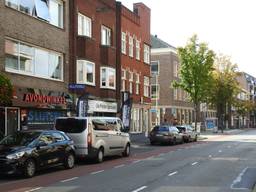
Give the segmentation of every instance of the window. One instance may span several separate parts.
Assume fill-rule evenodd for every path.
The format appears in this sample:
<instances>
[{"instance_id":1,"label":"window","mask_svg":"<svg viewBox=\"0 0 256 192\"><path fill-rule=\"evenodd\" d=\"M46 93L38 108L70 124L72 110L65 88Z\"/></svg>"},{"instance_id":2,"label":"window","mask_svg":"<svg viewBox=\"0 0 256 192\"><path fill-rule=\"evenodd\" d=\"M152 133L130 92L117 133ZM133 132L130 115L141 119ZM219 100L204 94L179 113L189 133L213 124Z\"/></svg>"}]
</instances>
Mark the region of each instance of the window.
<instances>
[{"instance_id":1,"label":"window","mask_svg":"<svg viewBox=\"0 0 256 192\"><path fill-rule=\"evenodd\" d=\"M129 92L132 93L133 93L133 72L129 72Z\"/></svg>"},{"instance_id":2,"label":"window","mask_svg":"<svg viewBox=\"0 0 256 192\"><path fill-rule=\"evenodd\" d=\"M174 77L178 77L178 63L179 62L175 61L173 63L173 71Z\"/></svg>"},{"instance_id":3,"label":"window","mask_svg":"<svg viewBox=\"0 0 256 192\"><path fill-rule=\"evenodd\" d=\"M116 87L115 88L116 80L116 74L115 69L106 67L101 67L101 88L115 89Z\"/></svg>"},{"instance_id":4,"label":"window","mask_svg":"<svg viewBox=\"0 0 256 192\"><path fill-rule=\"evenodd\" d=\"M149 77L144 76L144 95L145 97L149 97Z\"/></svg>"},{"instance_id":5,"label":"window","mask_svg":"<svg viewBox=\"0 0 256 192\"><path fill-rule=\"evenodd\" d=\"M136 94L138 95L139 94L140 84L140 79L139 74L136 74Z\"/></svg>"},{"instance_id":6,"label":"window","mask_svg":"<svg viewBox=\"0 0 256 192\"><path fill-rule=\"evenodd\" d=\"M124 32L122 32L122 37L121 42L122 40L121 49L122 53L125 54L126 54L126 33Z\"/></svg>"},{"instance_id":7,"label":"window","mask_svg":"<svg viewBox=\"0 0 256 192\"><path fill-rule=\"evenodd\" d=\"M122 78L121 76L122 82L122 86L121 91L125 91L126 89L126 70L122 69Z\"/></svg>"},{"instance_id":8,"label":"window","mask_svg":"<svg viewBox=\"0 0 256 192\"><path fill-rule=\"evenodd\" d=\"M129 82L129 91L132 95L133 91L133 82Z\"/></svg>"},{"instance_id":9,"label":"window","mask_svg":"<svg viewBox=\"0 0 256 192\"><path fill-rule=\"evenodd\" d=\"M148 64L150 63L150 47L148 45L144 44L144 62Z\"/></svg>"},{"instance_id":10,"label":"window","mask_svg":"<svg viewBox=\"0 0 256 192\"><path fill-rule=\"evenodd\" d=\"M158 99L159 97L159 85L153 84L155 85L151 85L151 98L154 99Z\"/></svg>"},{"instance_id":11,"label":"window","mask_svg":"<svg viewBox=\"0 0 256 192\"><path fill-rule=\"evenodd\" d=\"M132 57L133 57L133 37L131 36L129 36L129 56Z\"/></svg>"},{"instance_id":12,"label":"window","mask_svg":"<svg viewBox=\"0 0 256 192\"><path fill-rule=\"evenodd\" d=\"M91 37L92 35L92 22L90 18L83 15L79 13L78 16L78 35Z\"/></svg>"},{"instance_id":13,"label":"window","mask_svg":"<svg viewBox=\"0 0 256 192\"><path fill-rule=\"evenodd\" d=\"M136 39L136 59L139 60L140 60L140 41Z\"/></svg>"},{"instance_id":14,"label":"window","mask_svg":"<svg viewBox=\"0 0 256 192\"><path fill-rule=\"evenodd\" d=\"M53 137L55 142L62 142L66 140L65 138L61 133L55 132L56 133L52 133L52 137Z\"/></svg>"},{"instance_id":15,"label":"window","mask_svg":"<svg viewBox=\"0 0 256 192\"><path fill-rule=\"evenodd\" d=\"M108 28L104 26L102 26L101 29L101 44L104 45L110 46L111 44L111 30Z\"/></svg>"},{"instance_id":16,"label":"window","mask_svg":"<svg viewBox=\"0 0 256 192\"><path fill-rule=\"evenodd\" d=\"M63 2L60 0L5 0L5 5L15 9L32 16L38 18L58 27L64 28L63 27Z\"/></svg>"},{"instance_id":17,"label":"window","mask_svg":"<svg viewBox=\"0 0 256 192\"><path fill-rule=\"evenodd\" d=\"M152 61L151 64L151 74L154 75L158 75L159 73L159 61Z\"/></svg>"},{"instance_id":18,"label":"window","mask_svg":"<svg viewBox=\"0 0 256 192\"><path fill-rule=\"evenodd\" d=\"M133 72L129 72L129 81L131 81L132 83L133 79Z\"/></svg>"},{"instance_id":19,"label":"window","mask_svg":"<svg viewBox=\"0 0 256 192\"><path fill-rule=\"evenodd\" d=\"M40 77L47 78L62 80L63 68L63 55L59 53L36 47L34 47L24 43L18 41L6 39L5 42L5 71L20 73L28 75L32 75Z\"/></svg>"},{"instance_id":20,"label":"window","mask_svg":"<svg viewBox=\"0 0 256 192\"><path fill-rule=\"evenodd\" d=\"M91 62L84 60L77 60L77 83L79 83L91 85L95 85L95 64L92 62Z\"/></svg>"},{"instance_id":21,"label":"window","mask_svg":"<svg viewBox=\"0 0 256 192\"><path fill-rule=\"evenodd\" d=\"M173 90L173 94L174 100L177 100L178 98L178 91L175 87Z\"/></svg>"}]
</instances>

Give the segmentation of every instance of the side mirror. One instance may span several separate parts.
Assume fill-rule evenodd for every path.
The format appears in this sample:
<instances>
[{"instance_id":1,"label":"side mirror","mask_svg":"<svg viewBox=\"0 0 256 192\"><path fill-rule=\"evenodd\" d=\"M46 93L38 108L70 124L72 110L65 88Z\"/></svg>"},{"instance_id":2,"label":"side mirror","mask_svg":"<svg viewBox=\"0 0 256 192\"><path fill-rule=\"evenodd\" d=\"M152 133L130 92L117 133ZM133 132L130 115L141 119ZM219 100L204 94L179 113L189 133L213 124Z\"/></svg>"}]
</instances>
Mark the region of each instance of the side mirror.
<instances>
[{"instance_id":1,"label":"side mirror","mask_svg":"<svg viewBox=\"0 0 256 192\"><path fill-rule=\"evenodd\" d=\"M41 147L48 146L46 145L48 144L43 141L39 141L37 145L37 149L40 149Z\"/></svg>"}]
</instances>

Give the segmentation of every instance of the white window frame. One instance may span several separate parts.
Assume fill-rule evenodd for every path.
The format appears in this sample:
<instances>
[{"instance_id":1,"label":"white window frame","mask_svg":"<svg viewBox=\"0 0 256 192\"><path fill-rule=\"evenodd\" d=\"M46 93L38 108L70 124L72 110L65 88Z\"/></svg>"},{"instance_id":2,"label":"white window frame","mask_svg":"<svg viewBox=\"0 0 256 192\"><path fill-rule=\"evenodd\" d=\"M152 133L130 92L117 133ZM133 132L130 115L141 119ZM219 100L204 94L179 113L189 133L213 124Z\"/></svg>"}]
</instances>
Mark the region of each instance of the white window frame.
<instances>
[{"instance_id":1,"label":"white window frame","mask_svg":"<svg viewBox=\"0 0 256 192\"><path fill-rule=\"evenodd\" d=\"M138 95L139 94L140 82L140 78L139 74L136 74L135 78L136 76L136 92L134 92Z\"/></svg>"},{"instance_id":2,"label":"white window frame","mask_svg":"<svg viewBox=\"0 0 256 192\"><path fill-rule=\"evenodd\" d=\"M120 80L122 81L122 86L121 91L125 91L126 89L126 80L124 79Z\"/></svg>"},{"instance_id":3,"label":"white window frame","mask_svg":"<svg viewBox=\"0 0 256 192\"><path fill-rule=\"evenodd\" d=\"M59 16L61 17L60 20L60 26L56 26L62 28L63 28L64 14L63 15L64 11L64 5L62 0L50 0L53 1L60 5L62 8L60 11L61 11ZM49 14L51 17L50 12L50 2L49 5ZM57 25L52 24L49 20L49 23L55 26Z\"/></svg>"},{"instance_id":4,"label":"white window frame","mask_svg":"<svg viewBox=\"0 0 256 192\"><path fill-rule=\"evenodd\" d=\"M100 88L109 89L115 90L116 88L116 70L114 68L106 67L101 67L100 70ZM114 72L114 85L113 87L109 86L109 80L108 76L109 78L109 73L110 71ZM102 70L105 69L106 71L106 86L102 86Z\"/></svg>"},{"instance_id":5,"label":"white window frame","mask_svg":"<svg viewBox=\"0 0 256 192\"><path fill-rule=\"evenodd\" d=\"M136 59L139 60L140 60L140 41L136 39Z\"/></svg>"},{"instance_id":6,"label":"white window frame","mask_svg":"<svg viewBox=\"0 0 256 192\"><path fill-rule=\"evenodd\" d=\"M101 45L110 46L111 46L111 29L103 25L101 27ZM104 29L106 32L106 39L103 39L103 33Z\"/></svg>"},{"instance_id":7,"label":"white window frame","mask_svg":"<svg viewBox=\"0 0 256 192\"><path fill-rule=\"evenodd\" d=\"M5 38L5 40L12 41L18 44L18 66L20 66L20 44L23 44L34 48L35 49L42 50L43 51L48 52L49 55L52 54L58 55L61 59L62 65L60 71L61 69L61 77L60 79L52 78L48 76L44 76L42 75L36 74L36 56L35 51L34 49L33 55L34 53L32 60L32 72L24 71L8 68L5 65L5 71L7 72L24 75L41 78L43 79L47 79L55 81L59 81L63 82L64 80L64 58L63 54L62 54L58 52L47 49L37 46L35 46L31 44L21 41L11 38Z\"/></svg>"},{"instance_id":8,"label":"white window frame","mask_svg":"<svg viewBox=\"0 0 256 192\"><path fill-rule=\"evenodd\" d=\"M151 99L159 99L159 86L160 88L159 84L151 84ZM156 94L153 94L152 89L153 91L152 87L155 86L156 86Z\"/></svg>"},{"instance_id":9,"label":"white window frame","mask_svg":"<svg viewBox=\"0 0 256 192\"><path fill-rule=\"evenodd\" d=\"M126 79L126 70L125 69L121 69L122 71L122 75L121 79L127 80Z\"/></svg>"},{"instance_id":10,"label":"white window frame","mask_svg":"<svg viewBox=\"0 0 256 192\"><path fill-rule=\"evenodd\" d=\"M122 41L121 46L121 52L124 54L126 54L126 33L124 32L122 32L121 43Z\"/></svg>"},{"instance_id":11,"label":"white window frame","mask_svg":"<svg viewBox=\"0 0 256 192\"><path fill-rule=\"evenodd\" d=\"M132 82L133 82L134 76L133 72L129 72L129 81Z\"/></svg>"},{"instance_id":12,"label":"white window frame","mask_svg":"<svg viewBox=\"0 0 256 192\"><path fill-rule=\"evenodd\" d=\"M133 91L133 82L131 80L129 83L129 91L132 95Z\"/></svg>"},{"instance_id":13,"label":"white window frame","mask_svg":"<svg viewBox=\"0 0 256 192\"><path fill-rule=\"evenodd\" d=\"M95 86L95 63L85 60L77 60L77 74L76 72L77 76L76 74L77 83L90 85ZM87 82L87 76L86 65L88 64L93 65L93 82ZM83 63L83 80L81 81L79 80L78 75L78 65L79 61L81 63Z\"/></svg>"},{"instance_id":14,"label":"white window frame","mask_svg":"<svg viewBox=\"0 0 256 192\"><path fill-rule=\"evenodd\" d=\"M173 63L173 73L174 77L178 77L178 63L179 62L175 61Z\"/></svg>"},{"instance_id":15,"label":"white window frame","mask_svg":"<svg viewBox=\"0 0 256 192\"><path fill-rule=\"evenodd\" d=\"M159 66L160 68L159 62L160 64L159 60L155 60L157 61L151 61L151 65L150 69L151 71L151 75L159 75L159 68L160 70ZM156 65L158 66L158 71L157 72L153 72L152 69L152 67L153 63L158 63ZM155 64L154 64L154 65L155 65Z\"/></svg>"},{"instance_id":16,"label":"white window frame","mask_svg":"<svg viewBox=\"0 0 256 192\"><path fill-rule=\"evenodd\" d=\"M134 47L134 41L133 43L134 40L132 36L130 34L129 39L129 56L132 57L133 57L133 55L134 49L133 51Z\"/></svg>"},{"instance_id":17,"label":"white window frame","mask_svg":"<svg viewBox=\"0 0 256 192\"><path fill-rule=\"evenodd\" d=\"M144 76L144 91L143 95L146 97L150 97L149 92L149 82L150 78L146 76Z\"/></svg>"},{"instance_id":18,"label":"white window frame","mask_svg":"<svg viewBox=\"0 0 256 192\"><path fill-rule=\"evenodd\" d=\"M78 35L83 36L92 37L92 19L80 13L78 13ZM80 22L80 18L81 20L81 29L79 24Z\"/></svg>"},{"instance_id":19,"label":"white window frame","mask_svg":"<svg viewBox=\"0 0 256 192\"><path fill-rule=\"evenodd\" d=\"M175 88L173 90L173 96L174 100L178 100L178 90L179 89Z\"/></svg>"},{"instance_id":20,"label":"white window frame","mask_svg":"<svg viewBox=\"0 0 256 192\"><path fill-rule=\"evenodd\" d=\"M150 64L150 46L146 44L144 44L144 62L148 64Z\"/></svg>"}]
</instances>

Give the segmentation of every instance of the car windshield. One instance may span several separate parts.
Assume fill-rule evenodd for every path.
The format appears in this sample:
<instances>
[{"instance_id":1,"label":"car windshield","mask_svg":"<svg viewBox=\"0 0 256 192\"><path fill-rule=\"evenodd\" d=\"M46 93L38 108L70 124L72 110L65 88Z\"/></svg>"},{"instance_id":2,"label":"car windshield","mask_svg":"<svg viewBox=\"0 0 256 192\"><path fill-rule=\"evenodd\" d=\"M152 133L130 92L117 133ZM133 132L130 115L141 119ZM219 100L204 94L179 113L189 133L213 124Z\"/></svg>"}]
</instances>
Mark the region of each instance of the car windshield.
<instances>
[{"instance_id":1,"label":"car windshield","mask_svg":"<svg viewBox=\"0 0 256 192\"><path fill-rule=\"evenodd\" d=\"M158 131L169 131L169 127L159 127Z\"/></svg>"},{"instance_id":2,"label":"car windshield","mask_svg":"<svg viewBox=\"0 0 256 192\"><path fill-rule=\"evenodd\" d=\"M7 136L0 141L0 145L17 146L26 146L36 139L40 134L40 132L15 132L17 133Z\"/></svg>"}]
</instances>

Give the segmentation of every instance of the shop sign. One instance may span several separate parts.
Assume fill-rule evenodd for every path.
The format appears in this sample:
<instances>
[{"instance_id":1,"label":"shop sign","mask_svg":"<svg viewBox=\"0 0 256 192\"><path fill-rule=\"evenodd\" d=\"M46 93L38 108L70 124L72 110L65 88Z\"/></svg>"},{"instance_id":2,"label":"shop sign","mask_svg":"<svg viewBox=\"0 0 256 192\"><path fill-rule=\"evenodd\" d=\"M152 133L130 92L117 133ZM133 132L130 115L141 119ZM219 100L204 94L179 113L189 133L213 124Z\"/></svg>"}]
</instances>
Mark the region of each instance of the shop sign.
<instances>
[{"instance_id":1,"label":"shop sign","mask_svg":"<svg viewBox=\"0 0 256 192\"><path fill-rule=\"evenodd\" d=\"M113 113L117 113L117 103L113 102L107 102L95 100L89 100L89 110L90 114L92 112L104 112Z\"/></svg>"},{"instance_id":2,"label":"shop sign","mask_svg":"<svg viewBox=\"0 0 256 192\"><path fill-rule=\"evenodd\" d=\"M66 102L65 97L59 96L52 96L42 95L27 93L29 94L24 94L24 101L27 102L43 103L54 104L66 104Z\"/></svg>"},{"instance_id":3,"label":"shop sign","mask_svg":"<svg viewBox=\"0 0 256 192\"><path fill-rule=\"evenodd\" d=\"M85 88L85 84L77 84L71 83L73 84L69 84L68 88L70 89L68 90L84 90Z\"/></svg>"}]
</instances>

